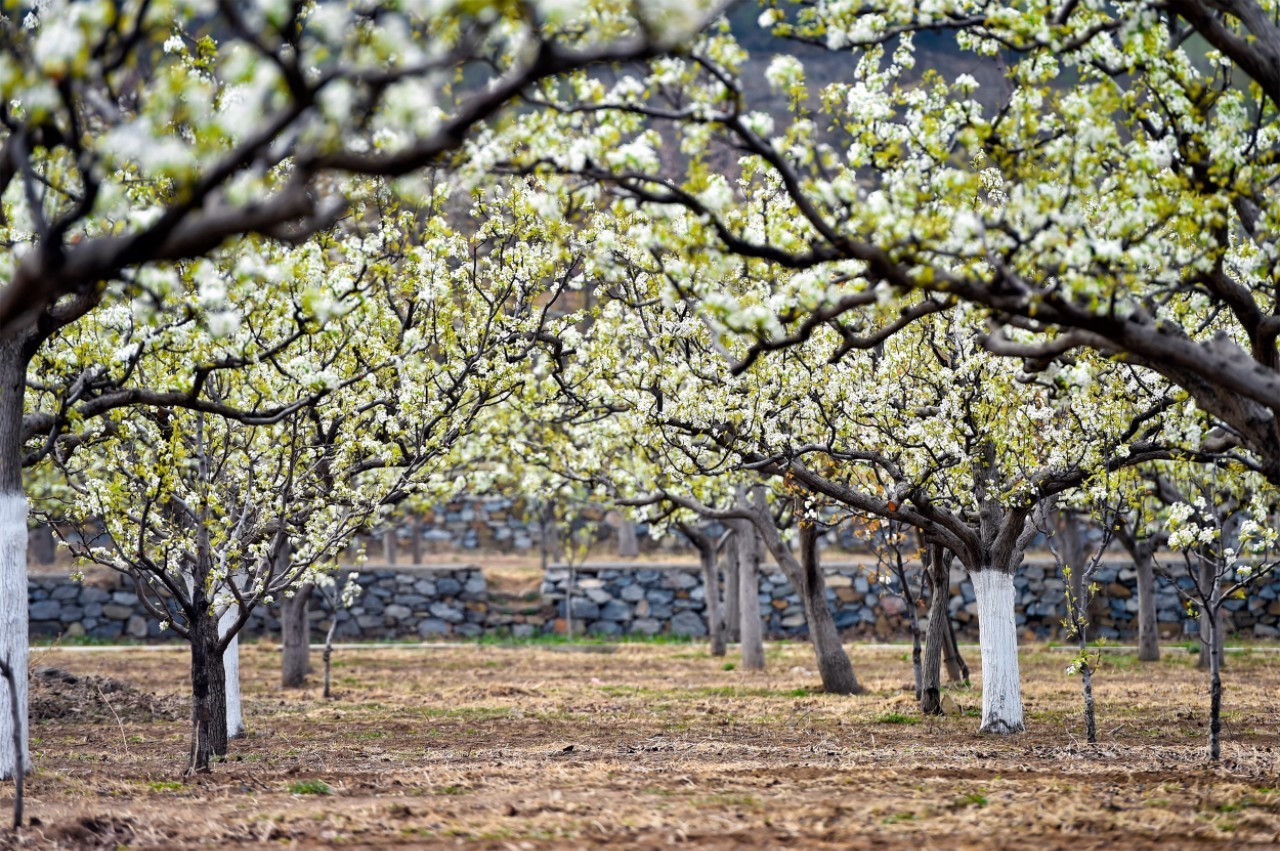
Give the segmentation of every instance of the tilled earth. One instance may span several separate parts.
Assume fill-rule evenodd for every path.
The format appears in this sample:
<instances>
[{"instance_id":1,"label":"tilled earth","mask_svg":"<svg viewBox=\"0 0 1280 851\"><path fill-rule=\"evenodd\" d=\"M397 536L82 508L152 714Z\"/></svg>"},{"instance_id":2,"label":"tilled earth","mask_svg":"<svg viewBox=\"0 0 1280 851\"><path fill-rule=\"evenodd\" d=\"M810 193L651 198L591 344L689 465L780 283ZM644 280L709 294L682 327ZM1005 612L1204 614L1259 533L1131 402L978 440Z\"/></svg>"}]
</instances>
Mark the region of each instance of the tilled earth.
<instances>
[{"instance_id":1,"label":"tilled earth","mask_svg":"<svg viewBox=\"0 0 1280 851\"><path fill-rule=\"evenodd\" d=\"M1280 842L1280 655L1256 650L1227 659L1224 760L1217 767L1207 764L1207 680L1182 648L1167 648L1163 663L1139 666L1132 657L1111 654L1095 680L1101 743L1083 744L1078 680L1064 675L1068 654L1028 646L1022 656L1029 733L1003 738L977 735L979 690L952 689L957 715L922 719L911 697L906 649L848 648L868 694L846 697L822 695L807 644L772 646L768 674L744 674L696 645L625 645L612 647L468 647L341 650L335 655L335 699L325 701L316 688L284 692L278 686L279 653L273 646L248 646L242 655L248 737L232 743L230 759L207 775L185 779L187 658L183 652L38 650L33 657L33 774L27 782L26 809L33 825L0 836L9 847L89 848L306 847L656 848L679 844L708 848L1030 848L1273 847ZM0 786L0 807L11 802L12 784Z\"/></svg>"}]
</instances>

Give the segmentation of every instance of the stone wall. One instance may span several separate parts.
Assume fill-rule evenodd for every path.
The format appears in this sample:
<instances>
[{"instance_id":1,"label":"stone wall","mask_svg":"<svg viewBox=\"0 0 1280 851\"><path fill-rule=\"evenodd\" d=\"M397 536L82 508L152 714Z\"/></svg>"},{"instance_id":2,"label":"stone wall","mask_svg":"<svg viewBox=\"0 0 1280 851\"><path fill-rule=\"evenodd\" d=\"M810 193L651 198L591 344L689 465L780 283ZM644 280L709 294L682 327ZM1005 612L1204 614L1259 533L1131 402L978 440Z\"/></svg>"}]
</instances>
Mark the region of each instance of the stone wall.
<instances>
[{"instance_id":1,"label":"stone wall","mask_svg":"<svg viewBox=\"0 0 1280 851\"><path fill-rule=\"evenodd\" d=\"M452 566L364 567L358 577L360 591L352 608L337 610L336 638L345 641L476 637L485 633L523 637L568 630L602 636L667 634L705 636L705 592L696 566L596 565L570 569L557 566L544 573L540 587L506 592L490 586L481 568ZM30 620L32 636L88 636L102 640L167 638L122 577L109 574L80 583L58 575L33 575L30 584ZM875 582L866 564L831 563L826 566L829 599L838 626L848 638L900 638L909 635L907 604L894 583ZM1057 636L1064 613L1064 583L1046 563L1031 558L1015 579L1018 601L1017 623L1026 635ZM1119 561L1102 565L1095 579L1102 589L1091 608L1093 635L1116 639L1132 638L1136 630L1137 606L1133 566ZM1225 603L1227 629L1246 637L1280 637L1280 580L1256 588L1249 598ZM801 636L806 629L799 597L778 571L762 570L759 600L767 636ZM1176 590L1164 580L1158 580L1158 616L1164 638L1195 632ZM976 605L971 584L959 568L952 571L950 612L963 633L976 637ZM244 634L279 637L278 605L254 612ZM313 639L322 640L332 618L328 601L315 592L310 613Z\"/></svg>"}]
</instances>

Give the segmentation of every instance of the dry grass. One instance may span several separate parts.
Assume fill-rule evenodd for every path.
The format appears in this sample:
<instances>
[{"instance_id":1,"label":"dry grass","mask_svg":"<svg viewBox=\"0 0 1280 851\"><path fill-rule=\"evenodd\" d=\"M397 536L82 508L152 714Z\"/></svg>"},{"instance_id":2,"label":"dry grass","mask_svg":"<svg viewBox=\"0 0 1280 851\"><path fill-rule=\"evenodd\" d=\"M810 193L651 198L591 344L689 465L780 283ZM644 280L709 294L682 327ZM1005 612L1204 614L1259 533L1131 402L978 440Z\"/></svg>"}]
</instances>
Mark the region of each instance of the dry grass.
<instances>
[{"instance_id":1,"label":"dry grass","mask_svg":"<svg viewBox=\"0 0 1280 851\"><path fill-rule=\"evenodd\" d=\"M1079 743L1078 682L1064 676L1066 655L1028 648L1023 656L1030 733L1003 739L976 735L978 691L953 691L962 716L921 719L906 688L910 673L903 651L850 649L869 694L851 699L821 694L806 644L771 648L766 675L743 675L697 646L624 645L605 653L546 647L365 650L343 653L334 672L338 699L325 703L315 690L284 693L277 687L279 653L268 647L248 647L243 658L250 737L233 744L231 761L194 782L181 780L187 727L150 711L126 689L100 693L120 704L107 713L72 712L38 722L32 732L38 771L28 785L28 813L41 822L8 843L44 847L234 848L267 845L371 848L469 845L486 848L648 848L683 842L701 847L910 848L1273 846L1280 838L1280 755L1276 734L1280 658L1258 652L1229 659L1225 758L1220 768L1205 764L1205 680L1182 650L1171 650L1159 666L1140 667L1129 657L1111 657L1096 681L1103 743L1093 748ZM165 700L186 688L183 654L43 651L35 663L122 683Z\"/></svg>"}]
</instances>

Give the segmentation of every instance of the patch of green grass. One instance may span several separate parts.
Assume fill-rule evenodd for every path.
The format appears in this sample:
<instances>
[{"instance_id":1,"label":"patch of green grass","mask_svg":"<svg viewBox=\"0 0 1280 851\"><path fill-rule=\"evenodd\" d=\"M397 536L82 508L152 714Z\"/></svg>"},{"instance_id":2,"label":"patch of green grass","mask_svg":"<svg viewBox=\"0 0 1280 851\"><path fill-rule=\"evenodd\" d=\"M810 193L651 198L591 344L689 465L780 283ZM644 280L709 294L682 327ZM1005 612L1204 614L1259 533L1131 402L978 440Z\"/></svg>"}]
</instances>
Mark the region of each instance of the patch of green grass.
<instances>
[{"instance_id":1,"label":"patch of green grass","mask_svg":"<svg viewBox=\"0 0 1280 851\"><path fill-rule=\"evenodd\" d=\"M721 668L725 671L731 671L736 668L736 664L732 662L725 662Z\"/></svg>"},{"instance_id":2,"label":"patch of green grass","mask_svg":"<svg viewBox=\"0 0 1280 851\"><path fill-rule=\"evenodd\" d=\"M428 718L443 718L480 722L505 718L511 715L512 710L507 707L492 707L479 706L475 707L423 707L417 710L418 714Z\"/></svg>"},{"instance_id":3,"label":"patch of green grass","mask_svg":"<svg viewBox=\"0 0 1280 851\"><path fill-rule=\"evenodd\" d=\"M152 781L147 784L150 789L158 792L178 790L184 788L184 784L178 781L161 780Z\"/></svg>"},{"instance_id":4,"label":"patch of green grass","mask_svg":"<svg viewBox=\"0 0 1280 851\"><path fill-rule=\"evenodd\" d=\"M980 792L972 792L965 795L957 797L952 804L953 808L971 807L985 807L988 803L988 799Z\"/></svg>"},{"instance_id":5,"label":"patch of green grass","mask_svg":"<svg viewBox=\"0 0 1280 851\"><path fill-rule=\"evenodd\" d=\"M741 807L751 809L760 809L762 805L759 799L751 795L726 793L697 797L691 800L694 804L702 806L726 806Z\"/></svg>"},{"instance_id":6,"label":"patch of green grass","mask_svg":"<svg viewBox=\"0 0 1280 851\"><path fill-rule=\"evenodd\" d=\"M882 714L875 719L876 723L885 724L915 725L920 723L920 719L914 716L908 715L896 711Z\"/></svg>"},{"instance_id":7,"label":"patch of green grass","mask_svg":"<svg viewBox=\"0 0 1280 851\"><path fill-rule=\"evenodd\" d=\"M462 795L471 791L468 787L461 785L452 784L444 786L438 787L432 791L440 795Z\"/></svg>"},{"instance_id":8,"label":"patch of green grass","mask_svg":"<svg viewBox=\"0 0 1280 851\"><path fill-rule=\"evenodd\" d=\"M893 824L917 820L919 817L915 812L904 812L890 815L881 820L883 824Z\"/></svg>"},{"instance_id":9,"label":"patch of green grass","mask_svg":"<svg viewBox=\"0 0 1280 851\"><path fill-rule=\"evenodd\" d=\"M1218 812L1227 813L1238 812L1254 804L1254 801L1248 798L1244 798L1239 801L1233 802L1228 802L1221 804L1217 807Z\"/></svg>"},{"instance_id":10,"label":"patch of green grass","mask_svg":"<svg viewBox=\"0 0 1280 851\"><path fill-rule=\"evenodd\" d=\"M332 793L331 787L322 780L313 779L311 780L296 781L288 785L288 791L293 794L328 795Z\"/></svg>"}]
</instances>

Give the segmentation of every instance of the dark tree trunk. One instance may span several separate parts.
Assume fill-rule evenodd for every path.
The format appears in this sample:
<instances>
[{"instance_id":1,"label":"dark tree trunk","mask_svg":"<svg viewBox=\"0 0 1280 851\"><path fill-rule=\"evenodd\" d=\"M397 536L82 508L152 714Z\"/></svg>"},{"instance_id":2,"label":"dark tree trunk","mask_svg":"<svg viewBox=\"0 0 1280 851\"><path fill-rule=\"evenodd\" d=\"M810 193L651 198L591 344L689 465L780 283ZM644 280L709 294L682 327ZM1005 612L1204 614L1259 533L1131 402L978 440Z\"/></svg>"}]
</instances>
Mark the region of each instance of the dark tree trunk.
<instances>
[{"instance_id":1,"label":"dark tree trunk","mask_svg":"<svg viewBox=\"0 0 1280 851\"><path fill-rule=\"evenodd\" d=\"M824 689L829 694L860 694L863 690L858 682L850 660L844 648L826 597L826 585L821 571L817 549L817 531L813 526L802 523L799 532L801 555L800 585L797 589L801 595Z\"/></svg>"},{"instance_id":2,"label":"dark tree trunk","mask_svg":"<svg viewBox=\"0 0 1280 851\"><path fill-rule=\"evenodd\" d=\"M1139 606L1138 617L1138 657L1140 661L1159 661L1160 655L1154 564L1154 546L1149 542L1142 542L1133 553L1137 577L1137 593Z\"/></svg>"},{"instance_id":3,"label":"dark tree trunk","mask_svg":"<svg viewBox=\"0 0 1280 851\"><path fill-rule=\"evenodd\" d=\"M1210 759L1216 763L1221 757L1220 739L1221 735L1221 709L1222 701L1221 666L1223 637L1217 607L1217 596L1216 588L1212 605L1206 608L1210 610L1212 615L1209 620L1209 641L1210 645L1209 662L1211 694L1210 709Z\"/></svg>"},{"instance_id":4,"label":"dark tree trunk","mask_svg":"<svg viewBox=\"0 0 1280 851\"><path fill-rule=\"evenodd\" d=\"M186 773L207 772L214 757L227 754L227 684L223 675L223 663L218 647L218 623L206 613L209 606L202 582L197 582L192 594L192 604L198 614L191 622L191 742L191 758Z\"/></svg>"},{"instance_id":5,"label":"dark tree trunk","mask_svg":"<svg viewBox=\"0 0 1280 851\"><path fill-rule=\"evenodd\" d=\"M942 658L949 641L949 571L938 547L932 544L926 552L925 565L930 586L930 610L926 634L921 675L921 711L927 715L942 715L940 686Z\"/></svg>"},{"instance_id":6,"label":"dark tree trunk","mask_svg":"<svg viewBox=\"0 0 1280 851\"><path fill-rule=\"evenodd\" d=\"M296 590L293 597L284 599L281 608L282 665L282 685L286 688L302 687L310 668L310 635L309 602L313 586L308 582Z\"/></svg>"},{"instance_id":7,"label":"dark tree trunk","mask_svg":"<svg viewBox=\"0 0 1280 851\"><path fill-rule=\"evenodd\" d=\"M682 523L678 525L682 532L698 549L702 568L705 606L707 625L710 642L710 651L713 656L722 657L726 655L725 629L720 594L717 541L714 536L704 529L695 529Z\"/></svg>"},{"instance_id":8,"label":"dark tree trunk","mask_svg":"<svg viewBox=\"0 0 1280 851\"><path fill-rule=\"evenodd\" d=\"M944 661L947 668L949 681L967 685L970 681L970 670L959 649L954 625L948 613L946 620L946 636L947 640L944 646Z\"/></svg>"},{"instance_id":9,"label":"dark tree trunk","mask_svg":"<svg viewBox=\"0 0 1280 851\"><path fill-rule=\"evenodd\" d=\"M56 559L56 542L52 526L48 523L40 523L32 532L32 553L36 562L43 565L53 564Z\"/></svg>"}]
</instances>

